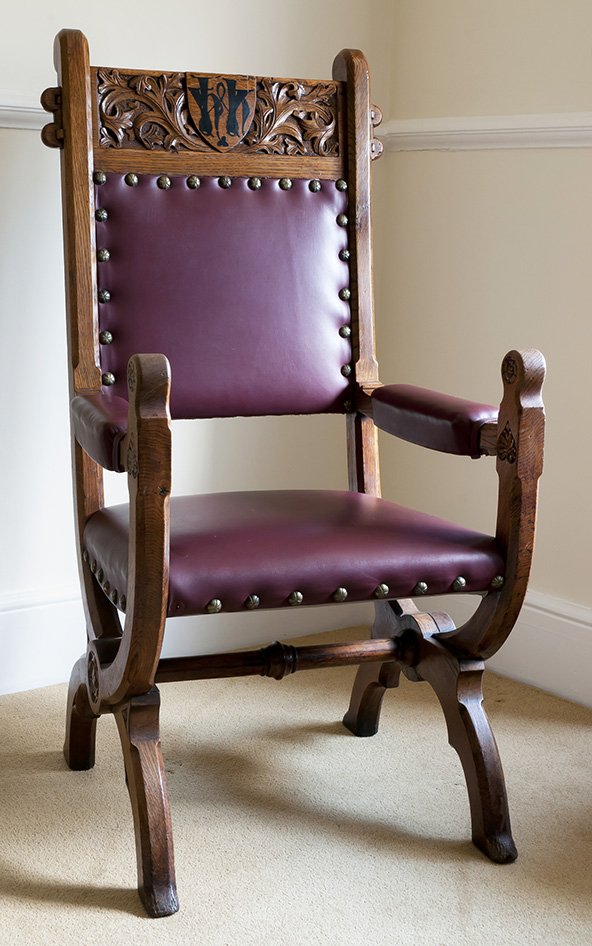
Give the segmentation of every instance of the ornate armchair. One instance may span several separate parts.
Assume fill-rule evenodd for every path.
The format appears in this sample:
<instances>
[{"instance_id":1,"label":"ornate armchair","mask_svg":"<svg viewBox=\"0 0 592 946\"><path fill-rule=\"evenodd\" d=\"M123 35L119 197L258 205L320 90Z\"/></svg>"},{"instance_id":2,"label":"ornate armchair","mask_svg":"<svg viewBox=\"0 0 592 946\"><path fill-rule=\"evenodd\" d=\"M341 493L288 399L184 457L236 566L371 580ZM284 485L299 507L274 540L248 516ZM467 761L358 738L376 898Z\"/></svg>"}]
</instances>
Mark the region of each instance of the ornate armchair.
<instances>
[{"instance_id":1,"label":"ornate armchair","mask_svg":"<svg viewBox=\"0 0 592 946\"><path fill-rule=\"evenodd\" d=\"M112 712L119 727L135 827L140 895L150 916L177 911L170 812L160 743L158 682L254 674L279 678L299 670L348 664L360 665L344 724L359 737L376 733L384 690L397 685L400 673L433 686L446 716L450 742L460 756L468 787L474 844L495 862L516 858L499 755L482 703L482 662L501 646L515 623L525 594L533 548L537 486L542 464L544 413L540 396L545 362L537 351L511 351L502 362L503 396L499 409L404 385L380 385L374 348L370 221L370 163L382 150L372 133L381 115L370 103L367 64L361 52L345 49L335 60L331 82L90 68L87 43L81 32L65 30L55 40L59 87L46 90L41 101L54 120L43 129L44 144L61 149L74 483L79 561L88 637L87 650L73 669L68 698L65 756L73 770L93 766L96 718ZM324 412L343 413L347 435L349 491L267 491L171 497L171 419ZM376 428L429 448L468 457L497 456L499 504L495 533L487 536L380 499ZM376 618L369 641L301 647L272 643L261 650L161 659L165 620L177 616L288 607L375 600ZM457 629L446 614L419 611L413 601L444 593L480 595L474 617ZM106 508L103 497L103 468L128 475L129 504Z\"/></svg>"}]
</instances>

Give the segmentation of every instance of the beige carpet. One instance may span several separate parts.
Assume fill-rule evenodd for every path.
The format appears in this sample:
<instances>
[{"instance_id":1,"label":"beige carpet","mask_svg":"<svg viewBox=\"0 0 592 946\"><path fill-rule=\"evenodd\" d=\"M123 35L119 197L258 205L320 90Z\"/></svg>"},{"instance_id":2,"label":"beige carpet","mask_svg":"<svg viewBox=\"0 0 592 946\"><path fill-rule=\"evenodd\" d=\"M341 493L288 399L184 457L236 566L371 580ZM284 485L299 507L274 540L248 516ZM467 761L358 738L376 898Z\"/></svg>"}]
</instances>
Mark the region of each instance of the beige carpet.
<instances>
[{"instance_id":1,"label":"beige carpet","mask_svg":"<svg viewBox=\"0 0 592 946\"><path fill-rule=\"evenodd\" d=\"M135 860L131 817L114 723L109 717L100 721L96 768L86 773L68 772L61 755L65 686L0 698L0 943L4 946L199 944L210 946L341 944L368 946L404 945L592 944L592 712L522 685L489 676L486 697L505 766L519 860L511 866L493 866L470 845L468 808L460 764L447 743L442 715L427 685L403 682L400 690L387 693L380 733L372 739L355 739L340 724L355 671L349 669L302 673L279 683L261 678L163 685L162 733L172 805L180 912L170 919L145 919L135 893Z\"/></svg>"}]
</instances>

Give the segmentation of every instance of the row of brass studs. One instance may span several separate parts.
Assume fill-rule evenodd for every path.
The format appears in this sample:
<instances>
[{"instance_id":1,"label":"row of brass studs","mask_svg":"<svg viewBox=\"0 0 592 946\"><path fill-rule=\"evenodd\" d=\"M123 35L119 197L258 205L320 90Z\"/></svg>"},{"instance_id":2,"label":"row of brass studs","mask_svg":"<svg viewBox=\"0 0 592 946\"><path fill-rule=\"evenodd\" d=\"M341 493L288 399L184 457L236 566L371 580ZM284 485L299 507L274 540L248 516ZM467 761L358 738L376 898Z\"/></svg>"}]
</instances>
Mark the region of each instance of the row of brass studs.
<instances>
[{"instance_id":1,"label":"row of brass studs","mask_svg":"<svg viewBox=\"0 0 592 946\"><path fill-rule=\"evenodd\" d=\"M156 183L161 190L169 190L172 186L172 181L169 175L158 175ZM124 178L125 183L131 187L138 186L140 179L138 174L129 171ZM187 187L195 190L200 188L202 180L196 175L190 175L186 180ZM93 175L94 183L99 186L105 184L108 176L102 171L95 171ZM218 183L221 188L226 189L232 187L232 177L225 175L218 177ZM251 190L259 190L262 185L262 179L257 177L248 178L248 185ZM291 178L283 178L278 180L278 186L283 190L290 190L294 184ZM314 193L321 191L322 185L321 180L315 179L309 182L309 190ZM340 179L335 182L336 189L344 192L347 188L347 181Z\"/></svg>"},{"instance_id":2,"label":"row of brass studs","mask_svg":"<svg viewBox=\"0 0 592 946\"><path fill-rule=\"evenodd\" d=\"M107 580L104 580L104 574L103 570L94 558L91 563L88 551L84 549L83 554L83 561L88 564L93 575L101 586L104 593L110 598L111 602L123 612L127 611L126 610L127 603L125 594L120 595L116 589L111 589L110 584Z\"/></svg>"},{"instance_id":3,"label":"row of brass studs","mask_svg":"<svg viewBox=\"0 0 592 946\"><path fill-rule=\"evenodd\" d=\"M113 343L113 336L111 332L107 330L102 330L99 335L99 342L103 345L108 345ZM97 250L97 261L102 263L110 261L110 251L104 247ZM98 293L98 300L103 304L110 302L111 296L109 290L105 289L100 289ZM102 374L102 383L106 386L110 386L114 384L116 379L112 372L106 372ZM95 213L95 217L98 222L105 222L108 218L108 212L103 208L98 208ZM106 183L107 178L104 172L96 171L93 176L95 184L101 185ZM117 593L115 590L112 594L112 601L114 593L117 599ZM127 175L136 178L137 184L137 176L133 175ZM125 604L125 595L123 599Z\"/></svg>"},{"instance_id":4,"label":"row of brass studs","mask_svg":"<svg viewBox=\"0 0 592 946\"><path fill-rule=\"evenodd\" d=\"M105 345L113 344L113 335L109 330L100 331L99 338L100 344ZM108 249L104 248L97 249L97 262L108 262L110 259L110 253ZM111 372L104 372L101 379L104 386L112 386L116 380L115 375ZM103 304L108 303L112 297L108 289L100 289L98 292L98 301ZM104 171L95 171L93 175L94 184L101 185L106 183L107 177ZM98 208L95 212L95 219L99 222L106 222L108 219L108 211L103 208ZM140 180L136 174L130 173L125 176L125 182L130 186L136 186ZM111 600L115 596L114 602L116 605L118 596L115 589L111 595ZM123 596L123 601L125 604L125 596Z\"/></svg>"},{"instance_id":5,"label":"row of brass studs","mask_svg":"<svg viewBox=\"0 0 592 946\"><path fill-rule=\"evenodd\" d=\"M113 343L113 334L109 331L105 330L100 332L99 337L100 344L105 345ZM101 378L103 386L112 386L116 380L115 375L111 372L103 372ZM108 211L102 207L95 210L95 218L97 222L106 222L109 216ZM107 179L107 175L102 171L95 171L93 174L93 180L96 185L102 185L106 183ZM104 248L97 249L97 262L108 262L110 258L110 251ZM103 304L108 303L112 297L108 289L99 289L98 294L98 301ZM135 186L138 182L137 175L129 174L125 179L130 186Z\"/></svg>"},{"instance_id":6,"label":"row of brass studs","mask_svg":"<svg viewBox=\"0 0 592 946\"><path fill-rule=\"evenodd\" d=\"M104 572L94 558L90 564L91 571L101 586L105 594L109 597L113 604L125 612L127 603L125 595L119 595L116 589L110 589L109 582L104 580ZM374 590L374 596L378 599L387 599L391 590L387 583L380 583ZM304 603L304 594L299 591L294 591L288 596L287 601L290 606L298 606ZM250 610L257 609L260 605L260 596L251 593L245 600L244 607ZM218 598L212 598L206 606L207 613L219 613L223 608L222 601ZM349 596L348 590L342 586L336 589L332 596L333 600L338 603L345 602ZM452 591L457 592L465 591L467 583L463 576L459 576L452 582ZM411 594L419 596L427 595L428 587L426 581L418 581ZM504 577L499 575L493 578L491 582L491 589L498 590L504 585ZM90 560L88 550L83 550L83 561L88 565Z\"/></svg>"},{"instance_id":7,"label":"row of brass studs","mask_svg":"<svg viewBox=\"0 0 592 946\"><path fill-rule=\"evenodd\" d=\"M465 590L467 586L467 580L462 576L458 576L452 583L451 588L453 592L461 592ZM412 594L420 596L428 594L428 584L424 581L418 581L414 588ZM494 590L498 590L504 585L504 577L499 575L493 578L489 586Z\"/></svg>"},{"instance_id":8,"label":"row of brass studs","mask_svg":"<svg viewBox=\"0 0 592 946\"><path fill-rule=\"evenodd\" d=\"M351 298L351 290L347 287L340 290L338 294L340 299L343 301L349 302ZM349 325L340 326L339 333L342 338L346 339L351 337L351 329ZM340 213L336 219L338 226L343 227L347 227L348 223L348 218L346 214ZM351 365L347 364L341 367L341 374L346 378L351 376L352 370ZM344 262L348 262L350 257L349 249L342 249L339 253L340 260ZM336 181L336 189L342 192L347 190L347 182L342 179ZM345 409L350 409L351 405L346 401ZM341 601L346 599L337 599Z\"/></svg>"},{"instance_id":9,"label":"row of brass studs","mask_svg":"<svg viewBox=\"0 0 592 946\"><path fill-rule=\"evenodd\" d=\"M387 599L391 590L386 583L381 583L374 589L374 597L381 599ZM288 596L287 601L290 606L297 606L303 604L304 597L301 591L294 591ZM207 603L206 610L210 613L218 613L223 609L222 601L218 598L213 598ZM344 587L338 587L332 595L334 602L345 602L349 596L348 590ZM452 591L457 592L465 590L468 581L463 577L459 575L452 584ZM256 595L249 595L243 605L248 609L258 608L260 604L260 598ZM418 581L413 590L413 595L426 595L429 587L425 581ZM491 588L498 589L504 584L503 576L495 576L491 583Z\"/></svg>"},{"instance_id":10,"label":"row of brass studs","mask_svg":"<svg viewBox=\"0 0 592 946\"><path fill-rule=\"evenodd\" d=\"M106 345L112 344L113 340L113 336L111 332L107 330L102 330L99 335L99 344ZM104 247L97 250L97 261L102 263L110 261L110 251ZM115 377L112 372L107 372L102 375L102 383L108 386L115 382ZM111 297L109 290L101 289L98 294L98 298L101 303L109 302Z\"/></svg>"},{"instance_id":11,"label":"row of brass studs","mask_svg":"<svg viewBox=\"0 0 592 946\"><path fill-rule=\"evenodd\" d=\"M342 338L346 339L351 337L351 327L348 325L344 325L339 328L339 333ZM347 263L350 259L350 251L346 248L342 248L338 255L340 260ZM350 399L346 399L343 403L343 408L347 413L351 412L353 405ZM351 372L351 367L347 364L345 373L342 367L342 374L347 377ZM338 187L339 190L345 190L347 186L346 181L340 181L336 184L345 184L345 187ZM350 296L349 290L345 290L348 294L348 300Z\"/></svg>"},{"instance_id":12,"label":"row of brass studs","mask_svg":"<svg viewBox=\"0 0 592 946\"><path fill-rule=\"evenodd\" d=\"M298 606L304 603L304 594L300 591L294 591L287 597L287 603L292 606ZM218 598L213 598L207 603L206 610L210 613L219 613L223 608L222 601ZM244 600L244 607L250 610L258 608L260 604L260 597L255 594L251 594ZM340 587L335 590L332 597L335 602L345 602L349 596L348 590L344 587ZM377 598L387 598L390 591L389 587L386 583L381 583L374 589L374 596Z\"/></svg>"}]
</instances>

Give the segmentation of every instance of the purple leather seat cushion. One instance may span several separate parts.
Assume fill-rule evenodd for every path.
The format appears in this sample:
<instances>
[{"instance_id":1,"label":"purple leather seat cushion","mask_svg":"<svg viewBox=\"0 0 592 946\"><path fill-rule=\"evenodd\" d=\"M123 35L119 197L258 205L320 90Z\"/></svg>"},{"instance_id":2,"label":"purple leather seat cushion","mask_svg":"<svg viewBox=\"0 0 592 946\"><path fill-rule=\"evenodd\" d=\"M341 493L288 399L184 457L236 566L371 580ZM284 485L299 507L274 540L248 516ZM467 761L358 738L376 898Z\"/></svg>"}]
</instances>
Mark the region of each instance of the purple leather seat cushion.
<instances>
[{"instance_id":1,"label":"purple leather seat cushion","mask_svg":"<svg viewBox=\"0 0 592 946\"><path fill-rule=\"evenodd\" d=\"M466 591L486 591L494 575L504 574L504 562L493 538L374 497L356 493L331 491L254 491L178 497L171 500L171 534L169 616L204 613L211 598L220 598L224 611L243 611L248 595L259 595L263 609L287 606L290 592L301 591L305 604L329 604L337 587L346 587L349 600L373 599L376 586L384 582L390 589L390 597L410 597L418 580L427 582L430 594L448 593L455 578L462 575L467 581ZM122 505L101 510L89 519L83 538L91 563L96 560L111 588L127 595L128 506Z\"/></svg>"}]
</instances>

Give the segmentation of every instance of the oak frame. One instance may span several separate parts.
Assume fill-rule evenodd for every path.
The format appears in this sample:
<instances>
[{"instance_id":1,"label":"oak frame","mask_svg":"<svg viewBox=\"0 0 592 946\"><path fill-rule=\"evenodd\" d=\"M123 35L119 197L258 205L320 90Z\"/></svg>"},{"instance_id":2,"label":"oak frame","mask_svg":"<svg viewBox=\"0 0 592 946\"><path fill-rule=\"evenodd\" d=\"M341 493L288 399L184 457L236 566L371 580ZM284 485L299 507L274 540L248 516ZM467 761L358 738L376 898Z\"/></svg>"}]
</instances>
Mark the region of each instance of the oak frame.
<instances>
[{"instance_id":1,"label":"oak frame","mask_svg":"<svg viewBox=\"0 0 592 946\"><path fill-rule=\"evenodd\" d=\"M65 756L72 769L85 769L93 766L96 719L113 712L120 734L135 825L139 892L150 916L166 916L178 909L174 871L171 821L159 735L157 682L259 673L278 679L299 669L360 664L345 725L360 737L376 733L384 691L396 685L401 671L413 681L428 680L440 700L448 726L450 742L459 754L467 780L475 844L497 863L515 859L501 762L482 703L483 660L495 652L511 632L525 595L533 551L538 480L542 467L544 412L540 395L545 363L538 351L511 351L501 365L504 388L498 422L481 428L482 453L497 457L499 496L496 536L508 562L503 586L486 594L472 618L458 629L447 615L420 613L412 601L379 601L370 641L300 648L276 643L259 651L164 660L160 658L167 606L171 435L169 404L171 379L168 361L162 354L133 355L128 370L129 422L120 452L121 467L127 473L130 501L129 583L124 629L114 603L108 599L84 558L81 538L88 518L104 506L102 469L72 437L73 472L80 575L88 636L87 652L74 667L69 688ZM341 117L339 157L324 158L246 154L222 155L134 152L133 165L146 172L169 171L273 175L347 177L355 216L350 225L353 346L355 366L355 402L346 418L349 489L380 496L377 438L371 394L381 386L375 354L370 231L370 162L382 149L372 132L382 116L371 104L367 63L360 51L345 50L337 56L333 68ZM70 397L100 393L92 180L95 161L107 171L127 168L125 152L101 150L97 138L97 113L87 43L80 31L63 30L56 39L55 56L59 87L45 91L41 103L55 118L42 132L44 143L61 150L70 377Z\"/></svg>"}]
</instances>

